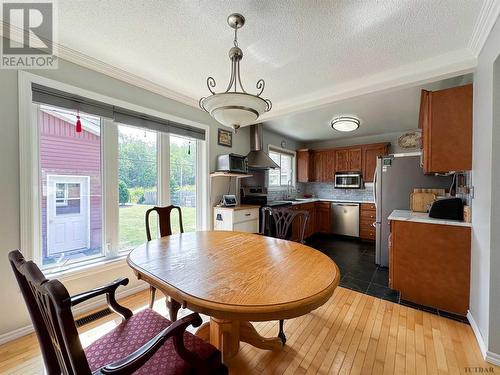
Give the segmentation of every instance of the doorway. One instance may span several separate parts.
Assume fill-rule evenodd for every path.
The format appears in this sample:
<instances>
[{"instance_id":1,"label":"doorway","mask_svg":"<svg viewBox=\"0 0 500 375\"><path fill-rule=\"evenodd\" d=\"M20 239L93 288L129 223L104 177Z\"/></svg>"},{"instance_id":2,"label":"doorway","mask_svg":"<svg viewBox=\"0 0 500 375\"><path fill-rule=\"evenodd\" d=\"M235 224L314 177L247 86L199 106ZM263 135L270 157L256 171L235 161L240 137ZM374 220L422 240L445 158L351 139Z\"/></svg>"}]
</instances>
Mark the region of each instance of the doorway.
<instances>
[{"instance_id":1,"label":"doorway","mask_svg":"<svg viewBox=\"0 0 500 375\"><path fill-rule=\"evenodd\" d=\"M85 249L89 248L90 233L89 230L89 184L90 180L89 176L81 176L47 175L47 234L48 244L47 251L49 256L80 249Z\"/></svg>"}]
</instances>

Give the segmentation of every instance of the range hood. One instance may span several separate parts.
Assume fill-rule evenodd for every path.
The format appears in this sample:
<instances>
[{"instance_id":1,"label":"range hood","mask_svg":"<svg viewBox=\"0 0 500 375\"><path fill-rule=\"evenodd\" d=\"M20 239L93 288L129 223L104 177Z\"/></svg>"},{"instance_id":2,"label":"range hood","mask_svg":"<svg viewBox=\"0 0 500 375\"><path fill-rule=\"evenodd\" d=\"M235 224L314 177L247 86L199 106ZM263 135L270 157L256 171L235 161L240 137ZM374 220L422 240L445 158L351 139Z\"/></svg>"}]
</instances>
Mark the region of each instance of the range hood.
<instances>
[{"instance_id":1,"label":"range hood","mask_svg":"<svg viewBox=\"0 0 500 375\"><path fill-rule=\"evenodd\" d=\"M250 149L251 150L247 156L249 169L258 169L260 170L275 169L280 167L262 150L263 146L263 133L262 124L258 124L250 126Z\"/></svg>"}]
</instances>

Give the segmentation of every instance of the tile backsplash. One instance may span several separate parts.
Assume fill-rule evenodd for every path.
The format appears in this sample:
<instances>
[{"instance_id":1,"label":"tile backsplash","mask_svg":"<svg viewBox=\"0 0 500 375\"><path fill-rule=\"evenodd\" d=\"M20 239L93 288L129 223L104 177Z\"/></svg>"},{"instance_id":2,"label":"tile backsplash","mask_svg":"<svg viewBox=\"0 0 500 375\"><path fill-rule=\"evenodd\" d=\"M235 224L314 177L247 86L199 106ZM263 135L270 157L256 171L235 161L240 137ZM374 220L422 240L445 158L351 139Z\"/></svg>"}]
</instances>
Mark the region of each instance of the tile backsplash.
<instances>
[{"instance_id":1,"label":"tile backsplash","mask_svg":"<svg viewBox=\"0 0 500 375\"><path fill-rule=\"evenodd\" d=\"M316 182L311 182L309 183L297 183L297 195L311 194L317 198L362 201L366 201L373 202L373 187L371 184L362 189L335 189L332 183Z\"/></svg>"}]
</instances>

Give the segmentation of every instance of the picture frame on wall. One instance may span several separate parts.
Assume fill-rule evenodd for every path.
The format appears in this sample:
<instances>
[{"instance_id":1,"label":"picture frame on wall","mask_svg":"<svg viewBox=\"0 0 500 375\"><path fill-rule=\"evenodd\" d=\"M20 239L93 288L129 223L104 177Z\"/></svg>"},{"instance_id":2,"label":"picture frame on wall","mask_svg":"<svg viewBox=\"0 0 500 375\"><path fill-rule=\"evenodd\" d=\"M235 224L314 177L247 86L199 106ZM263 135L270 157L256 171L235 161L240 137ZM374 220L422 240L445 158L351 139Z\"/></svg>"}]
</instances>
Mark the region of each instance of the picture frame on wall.
<instances>
[{"instance_id":1,"label":"picture frame on wall","mask_svg":"<svg viewBox=\"0 0 500 375\"><path fill-rule=\"evenodd\" d=\"M233 133L230 131L229 131L219 128L218 131L218 145L224 146L227 147L232 147L232 139Z\"/></svg>"}]
</instances>

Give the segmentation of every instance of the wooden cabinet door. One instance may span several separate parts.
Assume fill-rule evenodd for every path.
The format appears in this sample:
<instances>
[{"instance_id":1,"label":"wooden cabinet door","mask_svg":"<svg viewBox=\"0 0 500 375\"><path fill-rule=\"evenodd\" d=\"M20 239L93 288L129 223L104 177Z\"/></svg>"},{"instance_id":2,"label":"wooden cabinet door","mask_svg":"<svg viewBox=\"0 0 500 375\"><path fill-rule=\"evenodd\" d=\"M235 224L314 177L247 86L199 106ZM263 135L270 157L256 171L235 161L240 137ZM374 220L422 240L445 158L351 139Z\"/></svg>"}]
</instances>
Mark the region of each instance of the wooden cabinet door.
<instances>
[{"instance_id":1,"label":"wooden cabinet door","mask_svg":"<svg viewBox=\"0 0 500 375\"><path fill-rule=\"evenodd\" d=\"M340 149L335 151L335 172L345 172L349 171L349 150L347 149Z\"/></svg>"},{"instance_id":2,"label":"wooden cabinet door","mask_svg":"<svg viewBox=\"0 0 500 375\"><path fill-rule=\"evenodd\" d=\"M360 148L353 148L348 150L349 167L348 171L361 171L362 167L362 149Z\"/></svg>"},{"instance_id":3,"label":"wooden cabinet door","mask_svg":"<svg viewBox=\"0 0 500 375\"><path fill-rule=\"evenodd\" d=\"M376 144L374 145L368 145L363 147L363 166L362 170L363 180L366 182L373 182L374 173L376 168L377 157L388 154L388 148L389 144Z\"/></svg>"},{"instance_id":4,"label":"wooden cabinet door","mask_svg":"<svg viewBox=\"0 0 500 375\"><path fill-rule=\"evenodd\" d=\"M473 89L472 84L448 89L436 91L424 95L422 99L421 118L421 123L423 135L423 165L425 173L436 173L454 171L464 171L472 169L472 105Z\"/></svg>"},{"instance_id":5,"label":"wooden cabinet door","mask_svg":"<svg viewBox=\"0 0 500 375\"><path fill-rule=\"evenodd\" d=\"M323 161L322 173L322 177L321 181L326 182L333 182L334 180L335 168L335 151L333 150L326 150L328 151L323 151L323 156L322 163Z\"/></svg>"},{"instance_id":6,"label":"wooden cabinet door","mask_svg":"<svg viewBox=\"0 0 500 375\"><path fill-rule=\"evenodd\" d=\"M310 150L297 150L296 154L297 162L297 182L310 182L310 175L312 172L312 158Z\"/></svg>"},{"instance_id":7,"label":"wooden cabinet door","mask_svg":"<svg viewBox=\"0 0 500 375\"><path fill-rule=\"evenodd\" d=\"M320 182L322 181L323 175L323 152L319 151L314 151L313 154L313 161L314 169L312 174L313 176L313 181Z\"/></svg>"},{"instance_id":8,"label":"wooden cabinet door","mask_svg":"<svg viewBox=\"0 0 500 375\"><path fill-rule=\"evenodd\" d=\"M315 228L315 232L324 233L330 233L331 231L330 206L330 202L316 202L315 213L316 219Z\"/></svg>"}]
</instances>

